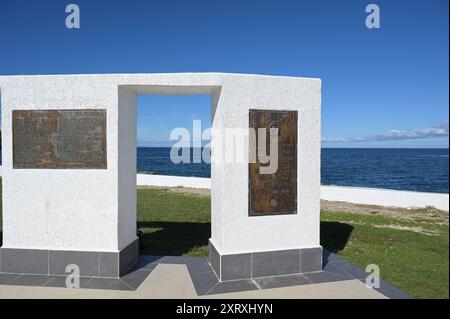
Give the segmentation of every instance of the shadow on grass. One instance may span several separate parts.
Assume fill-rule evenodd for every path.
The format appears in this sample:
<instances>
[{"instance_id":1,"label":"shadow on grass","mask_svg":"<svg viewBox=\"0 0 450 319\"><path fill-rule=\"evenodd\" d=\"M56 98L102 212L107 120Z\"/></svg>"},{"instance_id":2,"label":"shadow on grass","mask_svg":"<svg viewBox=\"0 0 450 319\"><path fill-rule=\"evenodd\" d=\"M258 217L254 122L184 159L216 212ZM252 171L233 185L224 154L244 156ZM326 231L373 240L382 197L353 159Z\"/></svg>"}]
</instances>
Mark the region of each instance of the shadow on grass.
<instances>
[{"instance_id":1,"label":"shadow on grass","mask_svg":"<svg viewBox=\"0 0 450 319\"><path fill-rule=\"evenodd\" d=\"M180 256L190 252L203 246L207 246L211 231L211 223L150 221L152 222L138 222L138 228L144 232L143 241L144 246L140 253L147 255L163 255ZM333 222L324 221L320 222L321 242L323 248L333 253L337 253L345 248L353 230L353 226L339 222Z\"/></svg>"},{"instance_id":2,"label":"shadow on grass","mask_svg":"<svg viewBox=\"0 0 450 319\"><path fill-rule=\"evenodd\" d=\"M144 246L140 253L146 255L161 255L180 256L200 247L208 245L208 239L210 238L211 230L211 223L185 222L175 222L153 221L151 222L138 222L138 228L144 232L143 244Z\"/></svg>"},{"instance_id":3,"label":"shadow on grass","mask_svg":"<svg viewBox=\"0 0 450 319\"><path fill-rule=\"evenodd\" d=\"M322 247L333 253L337 253L343 249L344 249L349 239L354 228L353 226L345 223L337 222L321 221L320 226L320 239Z\"/></svg>"}]
</instances>

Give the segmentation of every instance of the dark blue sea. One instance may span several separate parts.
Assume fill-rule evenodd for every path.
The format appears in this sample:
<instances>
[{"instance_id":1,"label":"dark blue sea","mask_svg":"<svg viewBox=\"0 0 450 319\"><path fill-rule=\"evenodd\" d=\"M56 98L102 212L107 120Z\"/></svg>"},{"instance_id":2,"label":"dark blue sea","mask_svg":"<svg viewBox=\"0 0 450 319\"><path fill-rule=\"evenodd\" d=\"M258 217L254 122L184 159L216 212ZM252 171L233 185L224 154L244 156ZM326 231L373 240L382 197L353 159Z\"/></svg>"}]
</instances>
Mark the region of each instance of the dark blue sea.
<instances>
[{"instance_id":1,"label":"dark blue sea","mask_svg":"<svg viewBox=\"0 0 450 319\"><path fill-rule=\"evenodd\" d=\"M371 149L363 148L359 149L351 148L323 148L322 152L321 165L321 184L326 185L353 186L362 187L381 188L427 192L448 193L449 189L448 179L449 175L448 157L449 149ZM205 163L193 164L173 164L170 159L170 148L137 148L137 167L139 172L167 175L204 177L210 177L210 165Z\"/></svg>"},{"instance_id":2,"label":"dark blue sea","mask_svg":"<svg viewBox=\"0 0 450 319\"><path fill-rule=\"evenodd\" d=\"M449 193L449 174L449 149L387 149L323 148L322 152L321 165L321 184L326 185L331 185L365 187L443 193ZM137 152L137 168L140 173L181 176L210 177L210 165L206 163L178 164L172 163L170 159L170 148L148 148L138 147Z\"/></svg>"}]
</instances>

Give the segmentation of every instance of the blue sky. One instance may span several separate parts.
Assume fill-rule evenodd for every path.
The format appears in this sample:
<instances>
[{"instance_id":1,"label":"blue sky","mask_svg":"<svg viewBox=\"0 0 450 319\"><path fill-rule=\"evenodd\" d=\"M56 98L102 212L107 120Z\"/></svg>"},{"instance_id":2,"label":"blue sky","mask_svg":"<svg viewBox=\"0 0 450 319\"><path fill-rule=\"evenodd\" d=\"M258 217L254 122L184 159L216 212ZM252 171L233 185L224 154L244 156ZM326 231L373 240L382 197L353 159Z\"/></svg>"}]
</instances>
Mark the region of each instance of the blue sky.
<instances>
[{"instance_id":1,"label":"blue sky","mask_svg":"<svg viewBox=\"0 0 450 319\"><path fill-rule=\"evenodd\" d=\"M37 74L213 71L320 77L323 82L323 104L322 123L323 145L329 147L448 147L449 85L448 0L392 1L357 0L273 1L155 0L99 1L95 0L47 1L0 0L0 74ZM164 145L169 139L170 130L176 126L192 127L192 119L201 119L205 127L210 124L210 102L208 96L144 96L139 99L138 124L138 139L141 145ZM377 3L381 10L381 29L367 29L365 25L365 6L370 3ZM81 13L81 28L69 30L65 26L65 7L70 3L78 3Z\"/></svg>"}]
</instances>

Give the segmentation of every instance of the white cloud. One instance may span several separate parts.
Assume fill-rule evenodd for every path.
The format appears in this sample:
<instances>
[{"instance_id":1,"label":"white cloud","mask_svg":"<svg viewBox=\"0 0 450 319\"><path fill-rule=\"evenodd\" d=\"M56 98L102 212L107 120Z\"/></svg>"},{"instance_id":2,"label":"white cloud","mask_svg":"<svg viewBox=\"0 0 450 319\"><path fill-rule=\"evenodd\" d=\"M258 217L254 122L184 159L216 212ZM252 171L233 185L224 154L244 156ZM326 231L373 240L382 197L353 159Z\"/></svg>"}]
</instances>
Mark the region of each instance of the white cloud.
<instances>
[{"instance_id":1,"label":"white cloud","mask_svg":"<svg viewBox=\"0 0 450 319\"><path fill-rule=\"evenodd\" d=\"M428 128L411 130L391 130L387 133L370 135L363 137L351 137L347 138L335 137L323 137L322 142L330 143L349 142L364 142L387 141L400 140L423 139L429 138L448 137L449 135L449 123L441 123Z\"/></svg>"}]
</instances>

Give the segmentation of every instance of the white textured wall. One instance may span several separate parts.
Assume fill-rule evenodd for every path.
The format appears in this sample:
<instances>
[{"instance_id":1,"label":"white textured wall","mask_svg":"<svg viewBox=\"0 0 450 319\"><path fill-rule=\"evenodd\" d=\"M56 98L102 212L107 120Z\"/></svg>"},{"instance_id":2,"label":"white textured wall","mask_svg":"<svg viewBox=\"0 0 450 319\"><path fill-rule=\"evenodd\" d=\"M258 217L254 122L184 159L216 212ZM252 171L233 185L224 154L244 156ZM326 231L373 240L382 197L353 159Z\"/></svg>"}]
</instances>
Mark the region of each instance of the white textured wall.
<instances>
[{"instance_id":1,"label":"white textured wall","mask_svg":"<svg viewBox=\"0 0 450 319\"><path fill-rule=\"evenodd\" d=\"M0 86L2 102L2 144L3 204L3 247L22 248L75 250L117 251L117 155L117 116L117 87L112 81L98 81L96 77L19 76L15 77L0 77ZM83 170L77 169L12 169L12 110L43 109L107 109L107 140L108 168Z\"/></svg>"},{"instance_id":2,"label":"white textured wall","mask_svg":"<svg viewBox=\"0 0 450 319\"><path fill-rule=\"evenodd\" d=\"M124 248L136 239L136 189L136 135L137 129L136 125L137 107L136 103L137 99L136 94L132 91L128 89L120 88L118 94L118 151L118 249Z\"/></svg>"},{"instance_id":3,"label":"white textured wall","mask_svg":"<svg viewBox=\"0 0 450 319\"><path fill-rule=\"evenodd\" d=\"M248 128L248 109L289 110L298 110L298 215L248 217L248 164L212 164L212 240L221 254L319 246L320 150L320 79L210 73L184 73L179 74L131 74L89 75L33 76L0 76L0 87L2 100L3 165L4 186L3 193L4 247L80 250L118 251L132 236L131 226L135 221L135 209L131 193L120 186L120 180L130 184L135 177L127 177L128 172L136 171L131 164L119 164L118 159L133 160L132 156L127 153L135 144L121 145L129 142L129 138L118 133L132 131L131 114L118 118L124 109L118 107L133 104L132 97L119 94L119 87L138 93L213 93L215 101L220 91L220 97L217 104L213 103L214 117L212 126L219 129L230 128ZM51 169L12 170L11 113L12 109L53 109L75 108L107 108L107 134L108 170Z\"/></svg>"},{"instance_id":4,"label":"white textured wall","mask_svg":"<svg viewBox=\"0 0 450 319\"><path fill-rule=\"evenodd\" d=\"M223 184L223 178L222 174L224 170L223 163L211 161L211 179L210 183L211 189L211 240L216 247L220 247L222 243L223 225L223 191L224 193ZM211 127L215 130L222 132L223 130L223 118L224 108L218 106L223 100L220 98L221 90L215 90L212 95ZM211 158L213 155L213 151L211 151Z\"/></svg>"},{"instance_id":5,"label":"white textured wall","mask_svg":"<svg viewBox=\"0 0 450 319\"><path fill-rule=\"evenodd\" d=\"M245 159L244 163L222 165L222 181L220 186L222 211L221 241L219 244L214 235L211 239L221 254L274 250L308 247L316 247L320 245L319 230L320 206L320 143L321 81L317 79L262 77L232 77L224 79L218 108L222 110L221 121L225 128L238 128L247 129L249 125L249 109L284 110L298 110L298 169L297 173L298 183L297 197L298 201L297 214L293 215L260 216L248 217L248 151L245 152ZM212 180L212 187L216 186Z\"/></svg>"}]
</instances>

